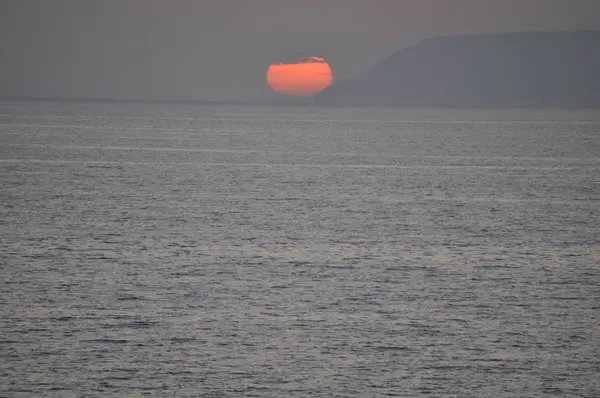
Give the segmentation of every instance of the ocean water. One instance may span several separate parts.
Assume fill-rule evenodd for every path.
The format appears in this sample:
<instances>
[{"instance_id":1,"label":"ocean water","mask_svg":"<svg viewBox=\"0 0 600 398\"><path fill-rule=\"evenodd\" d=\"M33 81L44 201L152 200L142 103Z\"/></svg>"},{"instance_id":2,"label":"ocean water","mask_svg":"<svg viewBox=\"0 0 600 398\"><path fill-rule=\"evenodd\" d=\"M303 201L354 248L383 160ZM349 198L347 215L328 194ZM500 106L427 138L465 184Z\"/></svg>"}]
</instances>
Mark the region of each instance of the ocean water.
<instances>
[{"instance_id":1,"label":"ocean water","mask_svg":"<svg viewBox=\"0 0 600 398\"><path fill-rule=\"evenodd\" d=\"M383 109L120 103L0 102L0 396L46 396L361 397L394 396L495 397L600 397L600 110L568 109Z\"/></svg>"}]
</instances>

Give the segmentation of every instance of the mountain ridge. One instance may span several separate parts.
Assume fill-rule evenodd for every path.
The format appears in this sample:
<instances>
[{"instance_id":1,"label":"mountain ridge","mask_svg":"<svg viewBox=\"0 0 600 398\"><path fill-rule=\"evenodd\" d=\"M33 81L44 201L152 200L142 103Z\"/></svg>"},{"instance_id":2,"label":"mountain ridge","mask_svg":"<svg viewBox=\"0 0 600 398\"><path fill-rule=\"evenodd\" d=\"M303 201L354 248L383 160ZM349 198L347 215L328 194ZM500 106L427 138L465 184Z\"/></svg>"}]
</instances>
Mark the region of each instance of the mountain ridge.
<instances>
[{"instance_id":1,"label":"mountain ridge","mask_svg":"<svg viewBox=\"0 0 600 398\"><path fill-rule=\"evenodd\" d=\"M600 30L584 30L580 31L535 31L497 34L443 36L424 40L419 44L405 48L380 61L367 71L351 79L333 85L316 96L314 101L319 104L392 105L460 106L467 105L502 106L600 106Z\"/></svg>"}]
</instances>

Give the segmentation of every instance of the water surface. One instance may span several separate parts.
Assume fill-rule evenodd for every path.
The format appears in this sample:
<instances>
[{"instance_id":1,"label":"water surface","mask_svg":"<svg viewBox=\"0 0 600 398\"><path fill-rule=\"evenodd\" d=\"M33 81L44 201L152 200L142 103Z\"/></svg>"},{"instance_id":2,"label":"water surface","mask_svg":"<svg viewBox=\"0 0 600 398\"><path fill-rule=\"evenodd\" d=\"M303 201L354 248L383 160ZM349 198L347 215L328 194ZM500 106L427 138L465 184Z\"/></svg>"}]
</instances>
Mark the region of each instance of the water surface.
<instances>
[{"instance_id":1,"label":"water surface","mask_svg":"<svg viewBox=\"0 0 600 398\"><path fill-rule=\"evenodd\" d=\"M0 318L0 395L13 396L308 396L599 396L600 360L600 110L489 109L380 109L112 103L5 102L0 103Z\"/></svg>"}]
</instances>

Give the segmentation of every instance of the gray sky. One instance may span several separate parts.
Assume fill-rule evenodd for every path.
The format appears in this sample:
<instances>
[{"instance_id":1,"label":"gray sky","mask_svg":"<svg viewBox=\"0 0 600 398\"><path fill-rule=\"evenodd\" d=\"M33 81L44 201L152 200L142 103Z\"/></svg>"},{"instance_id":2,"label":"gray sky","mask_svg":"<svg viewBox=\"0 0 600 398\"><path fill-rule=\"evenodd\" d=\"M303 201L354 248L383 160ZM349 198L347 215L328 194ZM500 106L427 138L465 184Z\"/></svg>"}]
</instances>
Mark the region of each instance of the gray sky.
<instances>
[{"instance_id":1,"label":"gray sky","mask_svg":"<svg viewBox=\"0 0 600 398\"><path fill-rule=\"evenodd\" d=\"M336 80L342 80L366 70L375 63L402 48L427 38L440 35L535 30L600 29L600 0L0 0L0 96L91 97L133 99L270 101L276 98L265 84L265 75L268 64L311 55L324 56L332 66Z\"/></svg>"}]
</instances>

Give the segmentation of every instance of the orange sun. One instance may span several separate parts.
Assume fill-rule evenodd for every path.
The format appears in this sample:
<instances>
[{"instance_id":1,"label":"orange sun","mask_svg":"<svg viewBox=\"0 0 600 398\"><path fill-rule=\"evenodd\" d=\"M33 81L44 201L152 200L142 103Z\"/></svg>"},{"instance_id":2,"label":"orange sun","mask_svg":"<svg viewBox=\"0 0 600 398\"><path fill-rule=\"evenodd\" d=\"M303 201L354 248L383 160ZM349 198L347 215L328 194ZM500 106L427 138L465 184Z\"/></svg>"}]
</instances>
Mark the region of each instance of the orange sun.
<instances>
[{"instance_id":1,"label":"orange sun","mask_svg":"<svg viewBox=\"0 0 600 398\"><path fill-rule=\"evenodd\" d=\"M276 93L294 96L312 96L323 90L332 84L333 78L332 71L328 63L321 57L309 57L301 62L289 64L271 64L267 72L267 83Z\"/></svg>"}]
</instances>

